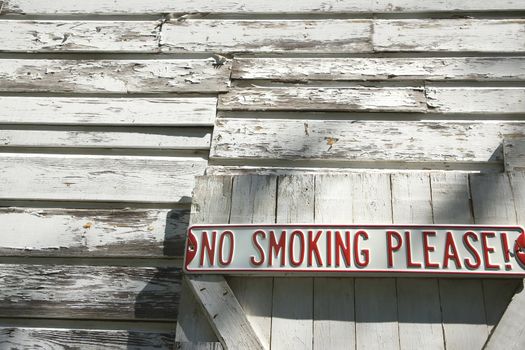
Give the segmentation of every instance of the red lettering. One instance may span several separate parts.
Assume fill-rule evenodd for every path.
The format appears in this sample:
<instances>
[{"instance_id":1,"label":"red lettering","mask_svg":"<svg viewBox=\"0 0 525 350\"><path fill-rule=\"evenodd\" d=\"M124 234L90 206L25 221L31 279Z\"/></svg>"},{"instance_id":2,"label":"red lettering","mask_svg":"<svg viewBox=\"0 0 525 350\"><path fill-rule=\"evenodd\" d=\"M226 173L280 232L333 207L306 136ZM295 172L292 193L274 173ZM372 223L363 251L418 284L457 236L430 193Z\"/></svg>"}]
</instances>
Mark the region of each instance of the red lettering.
<instances>
[{"instance_id":1,"label":"red lettering","mask_svg":"<svg viewBox=\"0 0 525 350\"><path fill-rule=\"evenodd\" d=\"M509 269L511 268L511 265L507 264L510 262L510 250L509 245L508 238L506 233L502 233L500 237L501 237L501 242L504 253L504 258L506 263L506 268Z\"/></svg>"},{"instance_id":2,"label":"red lettering","mask_svg":"<svg viewBox=\"0 0 525 350\"><path fill-rule=\"evenodd\" d=\"M332 231L328 230L326 233L327 237L327 242L326 246L327 252L326 250L327 256L327 266L332 266Z\"/></svg>"},{"instance_id":3,"label":"red lettering","mask_svg":"<svg viewBox=\"0 0 525 350\"><path fill-rule=\"evenodd\" d=\"M439 264L438 263L434 263L430 261L429 253L435 251L435 246L430 245L428 239L431 236L436 236L436 232L434 231L423 231L423 241L424 255L424 259L425 267L428 268L439 268Z\"/></svg>"},{"instance_id":4,"label":"red lettering","mask_svg":"<svg viewBox=\"0 0 525 350\"><path fill-rule=\"evenodd\" d=\"M212 232L212 238L211 243L209 240L207 231L203 231L202 234L202 247L200 259L200 266L202 267L204 264L204 258L205 252L207 252L208 258L210 265L213 265L215 260L215 254L216 236L217 232L215 231Z\"/></svg>"},{"instance_id":5,"label":"red lettering","mask_svg":"<svg viewBox=\"0 0 525 350\"><path fill-rule=\"evenodd\" d=\"M387 231L387 251L388 263L388 267L393 267L394 263L393 255L394 251L399 251L402 245L402 238L400 234L396 231ZM393 239L395 236L397 243L394 247L394 243Z\"/></svg>"},{"instance_id":6,"label":"red lettering","mask_svg":"<svg viewBox=\"0 0 525 350\"><path fill-rule=\"evenodd\" d=\"M340 265L340 261L341 251L343 251L343 256L345 261L345 265L346 267L350 267L351 263L350 259L351 259L350 233L350 231L345 231L345 234L346 246L342 239L340 231L336 231L335 253L336 261L336 266L339 267Z\"/></svg>"},{"instance_id":7,"label":"red lettering","mask_svg":"<svg viewBox=\"0 0 525 350\"><path fill-rule=\"evenodd\" d=\"M358 267L364 267L368 266L370 257L370 254L368 249L363 249L359 252L359 237L363 237L363 240L368 240L369 237L367 232L363 230L356 232L355 236L354 237L354 253L355 265ZM359 257L361 255L365 256L363 261L361 261Z\"/></svg>"},{"instance_id":8,"label":"red lettering","mask_svg":"<svg viewBox=\"0 0 525 350\"><path fill-rule=\"evenodd\" d=\"M313 231L309 230L311 231L308 231L308 266L312 266L313 264L313 254L315 254L316 261L318 266L322 266L323 264L318 247L318 240L319 240L321 236L323 231L318 231L314 239L313 235Z\"/></svg>"},{"instance_id":9,"label":"red lettering","mask_svg":"<svg viewBox=\"0 0 525 350\"><path fill-rule=\"evenodd\" d=\"M250 261L253 265L258 266L262 265L264 263L265 259L265 254L263 249L259 242L257 240L257 236L261 235L264 240L266 237L266 232L262 230L257 230L252 236L252 241L260 256L260 258L258 262L255 258L255 256L250 256Z\"/></svg>"},{"instance_id":10,"label":"red lettering","mask_svg":"<svg viewBox=\"0 0 525 350\"><path fill-rule=\"evenodd\" d=\"M494 247L489 246L488 243L487 238L491 237L495 237L495 232L481 232L482 243L483 255L484 255L485 267L488 269L496 269L496 270L500 269L500 265L498 264L491 264L490 260L490 256L489 254L494 252L495 251Z\"/></svg>"},{"instance_id":11,"label":"red lettering","mask_svg":"<svg viewBox=\"0 0 525 350\"><path fill-rule=\"evenodd\" d=\"M473 239L474 241L478 241L478 239L475 233L470 231L469 231L464 234L463 238L463 242L466 248L469 252L474 258L476 263L472 263L472 260L468 258L464 258L464 262L467 267L471 269L476 269L480 267L481 263L481 258L479 254L476 249L469 240L469 237Z\"/></svg>"},{"instance_id":12,"label":"red lettering","mask_svg":"<svg viewBox=\"0 0 525 350\"><path fill-rule=\"evenodd\" d=\"M286 231L282 231L281 235L278 242L276 241L275 233L272 229L270 232L269 253L268 266L272 266L273 262L273 256L277 257L281 254L281 260L280 265L285 267L285 256L286 252L285 248L286 240Z\"/></svg>"},{"instance_id":13,"label":"red lettering","mask_svg":"<svg viewBox=\"0 0 525 350\"><path fill-rule=\"evenodd\" d=\"M448 268L449 262L450 260L454 260L454 262L456 266L456 268L460 269L462 267L461 264L457 248L452 232L447 232L446 240L445 245L445 253L443 263L444 268Z\"/></svg>"},{"instance_id":14,"label":"red lettering","mask_svg":"<svg viewBox=\"0 0 525 350\"><path fill-rule=\"evenodd\" d=\"M222 233L219 239L219 263L224 266L226 266L230 264L232 260L234 252L234 247L235 245L233 232L232 232L228 230ZM229 249L229 254L227 259L225 261L223 255L224 241L226 237L229 237L230 246Z\"/></svg>"},{"instance_id":15,"label":"red lettering","mask_svg":"<svg viewBox=\"0 0 525 350\"><path fill-rule=\"evenodd\" d=\"M299 230L294 230L296 231L293 231L290 237L289 247L290 263L292 266L296 267L301 265L304 259L305 251L305 238L303 232ZM299 238L300 245L299 258L298 260L295 260L295 251L294 247L295 237Z\"/></svg>"},{"instance_id":16,"label":"red lettering","mask_svg":"<svg viewBox=\"0 0 525 350\"><path fill-rule=\"evenodd\" d=\"M411 232L409 231L405 231L406 250L407 252L407 267L411 268L412 267L417 268L421 268L422 266L422 264L418 262L413 262L412 260L411 247Z\"/></svg>"}]
</instances>

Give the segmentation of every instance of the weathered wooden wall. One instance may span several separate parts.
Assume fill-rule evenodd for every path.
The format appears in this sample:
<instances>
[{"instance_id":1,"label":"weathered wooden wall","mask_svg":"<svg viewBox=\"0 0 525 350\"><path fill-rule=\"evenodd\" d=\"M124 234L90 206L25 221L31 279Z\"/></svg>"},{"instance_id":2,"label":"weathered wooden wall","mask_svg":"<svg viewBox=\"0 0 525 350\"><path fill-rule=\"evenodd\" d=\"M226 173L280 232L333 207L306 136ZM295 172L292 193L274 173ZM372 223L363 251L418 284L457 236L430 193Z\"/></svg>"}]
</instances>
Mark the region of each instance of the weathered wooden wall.
<instances>
[{"instance_id":1,"label":"weathered wooden wall","mask_svg":"<svg viewBox=\"0 0 525 350\"><path fill-rule=\"evenodd\" d=\"M334 181L359 183L373 210L354 207L353 221L424 222L512 222L512 203L466 212L466 201L487 186L505 186L505 180L463 173L493 172L523 168L523 144L516 139L525 135L525 40L525 1L307 0L293 1L272 0L190 1L100 0L86 1L0 0L0 281L0 348L30 347L36 343L53 348L172 348L181 288L180 265L184 233L189 221L194 177L202 174L331 172L348 173L348 168L413 169L406 172L358 172ZM399 338L402 347L420 343L402 337L411 306L391 293L415 287L399 280L377 281L397 288L384 289L384 296L402 308L399 315L375 322L339 319L327 296L360 298L373 288L374 281L305 279L299 281L230 279L231 284L257 333L276 349L287 345L285 332L314 340L313 347L338 347L325 342L327 332L342 332L339 340L363 346L362 337L387 327L383 346ZM323 216L329 209L311 204L325 196L337 196L343 185L332 187L330 178L238 178L234 179L230 222L340 220ZM441 322L448 346L468 348L498 317L480 297L470 306L478 312L467 328L457 327L456 305L443 305ZM424 288L431 297L462 294L445 280ZM274 294L312 287L312 292L291 304ZM209 328L200 339L183 330L178 340L195 339L212 348L217 338ZM301 199L307 204L292 211L265 204L281 197L292 205ZM341 310L363 315L377 303L345 304ZM190 302L180 305L199 329L199 310ZM490 296L489 282L475 281L464 288ZM258 314L272 299L276 317L273 321ZM286 188L311 189L299 198L287 197ZM251 288L263 290L267 298L255 306ZM422 169L448 169L450 173L418 173ZM417 331L435 335L435 324ZM369 192L378 182L386 192ZM436 316L436 303L431 303L428 315ZM472 197L472 203L489 203L482 197ZM299 321L286 325L290 317Z\"/></svg>"}]
</instances>

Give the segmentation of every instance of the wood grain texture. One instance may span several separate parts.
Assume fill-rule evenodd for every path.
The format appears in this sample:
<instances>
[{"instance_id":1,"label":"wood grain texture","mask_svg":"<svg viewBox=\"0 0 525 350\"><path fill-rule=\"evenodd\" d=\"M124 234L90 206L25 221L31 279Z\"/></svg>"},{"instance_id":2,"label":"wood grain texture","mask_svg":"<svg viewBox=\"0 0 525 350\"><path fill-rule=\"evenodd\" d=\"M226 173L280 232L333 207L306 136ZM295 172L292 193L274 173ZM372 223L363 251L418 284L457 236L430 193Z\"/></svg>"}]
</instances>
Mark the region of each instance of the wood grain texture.
<instances>
[{"instance_id":1,"label":"wood grain texture","mask_svg":"<svg viewBox=\"0 0 525 350\"><path fill-rule=\"evenodd\" d=\"M43 21L33 20L0 20L0 34L4 39L0 48L0 52L121 52L152 53L159 52L159 30L157 21L82 21L48 20Z\"/></svg>"},{"instance_id":2,"label":"wood grain texture","mask_svg":"<svg viewBox=\"0 0 525 350\"><path fill-rule=\"evenodd\" d=\"M438 280L434 278L423 279L411 278L397 278L397 293L400 349L445 349L441 319L440 301ZM401 224L429 224L433 223L431 184L429 174L425 172L423 173L391 174L393 222Z\"/></svg>"},{"instance_id":3,"label":"wood grain texture","mask_svg":"<svg viewBox=\"0 0 525 350\"><path fill-rule=\"evenodd\" d=\"M158 333L128 330L96 330L74 329L32 328L16 328L0 327L0 347L7 349L28 349L37 346L42 348L62 350L74 348L93 350L102 348L112 350L123 349L158 349L169 350L173 349L174 343L174 333Z\"/></svg>"},{"instance_id":4,"label":"wood grain texture","mask_svg":"<svg viewBox=\"0 0 525 350\"><path fill-rule=\"evenodd\" d=\"M219 96L218 110L225 110L269 111L282 110L312 110L335 111L365 111L388 112L423 112L427 110L424 91L422 88L383 88L353 87L349 88L341 87L302 87L268 87L231 89L228 93Z\"/></svg>"},{"instance_id":5,"label":"wood grain texture","mask_svg":"<svg viewBox=\"0 0 525 350\"><path fill-rule=\"evenodd\" d=\"M207 161L201 158L118 156L56 155L32 154L17 154L3 153L0 157L0 198L5 199L38 200L101 201L126 201L170 203L190 201L195 176L203 174Z\"/></svg>"},{"instance_id":6,"label":"wood grain texture","mask_svg":"<svg viewBox=\"0 0 525 350\"><path fill-rule=\"evenodd\" d=\"M313 302L314 311L313 318L313 349L355 349L355 317L354 294L354 278L315 277L314 281ZM319 175L315 177L314 211L315 223L340 224L353 223L353 176L343 176Z\"/></svg>"},{"instance_id":7,"label":"wood grain texture","mask_svg":"<svg viewBox=\"0 0 525 350\"><path fill-rule=\"evenodd\" d=\"M471 209L471 198L469 184L469 176L465 173L443 171L445 172L432 172L430 176L432 195L432 212L434 223L439 224L469 224L474 222L473 213Z\"/></svg>"},{"instance_id":8,"label":"wood grain texture","mask_svg":"<svg viewBox=\"0 0 525 350\"><path fill-rule=\"evenodd\" d=\"M500 146L504 135L525 135L525 124L520 122L499 122L495 121L479 122L459 122L450 121L429 122L407 121L327 120L281 120L220 118L216 123L210 157L216 159L272 159L340 161L391 161L414 162L502 162L503 156Z\"/></svg>"},{"instance_id":9,"label":"wood grain texture","mask_svg":"<svg viewBox=\"0 0 525 350\"><path fill-rule=\"evenodd\" d=\"M312 349L313 325L313 278L289 278L274 278L272 317L271 350L287 349ZM314 221L314 197L315 181L313 176L309 175L302 176L287 176L279 177L277 188L277 223L305 223Z\"/></svg>"},{"instance_id":10,"label":"wood grain texture","mask_svg":"<svg viewBox=\"0 0 525 350\"><path fill-rule=\"evenodd\" d=\"M189 219L189 209L183 209L77 209L4 208L0 208L0 220L2 227L2 235L0 235L0 256L45 256L60 257L64 256L85 257L182 257Z\"/></svg>"},{"instance_id":11,"label":"wood grain texture","mask_svg":"<svg viewBox=\"0 0 525 350\"><path fill-rule=\"evenodd\" d=\"M36 0L4 0L4 6L2 14L118 14L156 14L173 12L178 13L192 13L196 12L205 13L239 13L243 14L258 13L288 13L292 14L301 13L364 13L368 12L391 13L447 11L490 11L525 10L525 6L520 0L508 0L496 2L485 0L465 0L460 2L436 0L422 2L415 0L405 0L393 2L389 0L378 0L374 1L364 0L343 1L331 0L322 1L316 0L303 0L292 3L275 0L267 0L263 2L256 0L233 0L214 3L206 0L180 0L175 2L168 0L160 0L153 2L144 2L140 0L95 0L88 2L77 0L72 0L62 3L46 3Z\"/></svg>"},{"instance_id":12,"label":"wood grain texture","mask_svg":"<svg viewBox=\"0 0 525 350\"><path fill-rule=\"evenodd\" d=\"M110 319L141 319L176 320L180 293L180 269L170 268L122 267L58 265L15 265L5 264L0 267L0 281L2 281L2 297L0 301L0 316L5 317L28 317Z\"/></svg>"},{"instance_id":13,"label":"wood grain texture","mask_svg":"<svg viewBox=\"0 0 525 350\"><path fill-rule=\"evenodd\" d=\"M5 124L71 125L102 125L131 126L212 126L215 119L217 98L213 97L195 97L187 98L183 97L151 98L122 98L68 97L41 97L19 96L0 96L0 103L3 107L0 111L0 123Z\"/></svg>"},{"instance_id":14,"label":"wood grain texture","mask_svg":"<svg viewBox=\"0 0 525 350\"><path fill-rule=\"evenodd\" d=\"M508 176L503 172L498 174L474 174L470 175L470 182L474 216L476 224L507 225L512 225L517 223L513 195Z\"/></svg>"},{"instance_id":15,"label":"wood grain texture","mask_svg":"<svg viewBox=\"0 0 525 350\"><path fill-rule=\"evenodd\" d=\"M448 80L499 81L499 80L510 81L525 79L525 59L520 57L442 57L386 58L377 58L237 58L233 60L232 79L268 79L282 81L295 81L318 80L322 81L401 80L420 80L435 81Z\"/></svg>"},{"instance_id":16,"label":"wood grain texture","mask_svg":"<svg viewBox=\"0 0 525 350\"><path fill-rule=\"evenodd\" d=\"M464 88L466 87L458 88L434 88L430 86L426 88L427 104L430 111L438 113L459 113L482 114L513 114L525 112L525 88Z\"/></svg>"},{"instance_id":17,"label":"wood grain texture","mask_svg":"<svg viewBox=\"0 0 525 350\"><path fill-rule=\"evenodd\" d=\"M186 92L209 92L224 91L228 89L231 64L230 59L221 66L214 66L215 59L193 59L113 60L104 59L100 60L17 59L0 59L0 91L15 92L102 93L153 93Z\"/></svg>"},{"instance_id":18,"label":"wood grain texture","mask_svg":"<svg viewBox=\"0 0 525 350\"><path fill-rule=\"evenodd\" d=\"M525 41L522 40L525 33L525 21L521 19L490 20L486 19L408 19L406 20L374 20L373 46L375 51L380 52L404 51L411 52L417 51L426 52L525 52Z\"/></svg>"},{"instance_id":19,"label":"wood grain texture","mask_svg":"<svg viewBox=\"0 0 525 350\"><path fill-rule=\"evenodd\" d=\"M211 132L205 129L191 128L173 128L147 127L139 128L69 127L47 128L3 127L0 131L0 147L7 148L13 147L60 148L96 148L101 149L105 148L116 149L170 149L193 150L206 150L210 148Z\"/></svg>"},{"instance_id":20,"label":"wood grain texture","mask_svg":"<svg viewBox=\"0 0 525 350\"><path fill-rule=\"evenodd\" d=\"M521 171L525 170L525 139L521 138L510 138L504 140L503 145L505 171L510 172L517 171Z\"/></svg>"},{"instance_id":21,"label":"wood grain texture","mask_svg":"<svg viewBox=\"0 0 525 350\"><path fill-rule=\"evenodd\" d=\"M313 52L317 53L324 52L338 53L355 52L372 52L371 40L372 22L368 20L240 20L212 20L188 19L181 21L171 21L163 25L160 43L162 52L208 52L229 53L252 52L260 53L293 52Z\"/></svg>"}]
</instances>

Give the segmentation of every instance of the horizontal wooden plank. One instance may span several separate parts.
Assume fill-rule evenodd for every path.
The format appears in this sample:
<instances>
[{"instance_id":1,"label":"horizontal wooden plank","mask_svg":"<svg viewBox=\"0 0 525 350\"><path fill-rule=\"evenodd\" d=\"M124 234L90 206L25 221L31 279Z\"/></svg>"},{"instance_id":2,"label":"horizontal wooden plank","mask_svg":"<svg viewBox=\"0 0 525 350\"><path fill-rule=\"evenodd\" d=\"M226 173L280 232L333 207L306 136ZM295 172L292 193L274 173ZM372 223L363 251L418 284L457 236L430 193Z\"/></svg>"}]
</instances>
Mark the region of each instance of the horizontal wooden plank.
<instances>
[{"instance_id":1,"label":"horizontal wooden plank","mask_svg":"<svg viewBox=\"0 0 525 350\"><path fill-rule=\"evenodd\" d=\"M334 53L357 52L371 52L372 21L367 20L212 20L189 19L182 21L170 21L162 26L161 47L163 52L307 52L329 52Z\"/></svg>"},{"instance_id":2,"label":"horizontal wooden plank","mask_svg":"<svg viewBox=\"0 0 525 350\"><path fill-rule=\"evenodd\" d=\"M440 87L435 88L430 86L426 88L426 94L428 101L429 111L441 113L473 113L477 114L502 113L525 113L525 88L521 87L495 88L479 88L457 87L446 88Z\"/></svg>"},{"instance_id":3,"label":"horizontal wooden plank","mask_svg":"<svg viewBox=\"0 0 525 350\"><path fill-rule=\"evenodd\" d=\"M0 238L0 256L12 256L95 257L182 257L189 218L189 209L85 209L33 208L0 208L0 224L2 231Z\"/></svg>"},{"instance_id":4,"label":"horizontal wooden plank","mask_svg":"<svg viewBox=\"0 0 525 350\"><path fill-rule=\"evenodd\" d=\"M423 88L384 88L362 87L307 87L295 86L293 87L266 87L233 89L219 97L218 109L225 110L246 110L250 111L261 110L316 110L339 111L371 111L394 112L425 112L427 108Z\"/></svg>"},{"instance_id":5,"label":"horizontal wooden plank","mask_svg":"<svg viewBox=\"0 0 525 350\"><path fill-rule=\"evenodd\" d=\"M93 0L88 2L80 0L72 0L65 2L50 3L36 0L4 0L4 8L2 13L13 14L143 14L176 12L181 13L207 12L218 13L352 13L375 12L390 13L442 11L486 11L525 10L525 5L519 0L492 1L488 0L464 0L460 2L453 1L433 0L422 1L414 0L405 0L392 2L392 0L354 0L350 1L330 0L304 0L292 2L277 0L235 0L219 2L211 2L207 0L160 0L153 2L147 2L140 0Z\"/></svg>"},{"instance_id":6,"label":"horizontal wooden plank","mask_svg":"<svg viewBox=\"0 0 525 350\"><path fill-rule=\"evenodd\" d=\"M0 317L27 317L111 319L143 319L176 320L177 316L181 274L180 269L172 268L124 267L55 265L17 265L5 264L0 266L0 280L2 284L2 297L0 301Z\"/></svg>"},{"instance_id":7,"label":"horizontal wooden plank","mask_svg":"<svg viewBox=\"0 0 525 350\"><path fill-rule=\"evenodd\" d=\"M213 137L210 157L214 159L300 160L353 161L430 162L502 162L501 142L505 134L525 135L525 122L448 122L444 121L428 122L411 121L321 120L290 120L238 119L219 119Z\"/></svg>"},{"instance_id":8,"label":"horizontal wooden plank","mask_svg":"<svg viewBox=\"0 0 525 350\"><path fill-rule=\"evenodd\" d=\"M198 97L184 98L180 97L152 98L116 98L46 97L8 96L0 96L0 124L7 124L88 125L130 125L137 126L141 125L148 126L152 125L175 126L212 126L215 119L217 98L213 97Z\"/></svg>"},{"instance_id":9,"label":"horizontal wooden plank","mask_svg":"<svg viewBox=\"0 0 525 350\"><path fill-rule=\"evenodd\" d=\"M0 35L3 39L0 48L0 52L54 52L58 51L71 52L146 52L151 53L159 51L158 41L160 33L157 26L159 21L76 21L54 20L39 21L35 20L0 20Z\"/></svg>"},{"instance_id":10,"label":"horizontal wooden plank","mask_svg":"<svg viewBox=\"0 0 525 350\"><path fill-rule=\"evenodd\" d=\"M373 43L374 51L379 52L406 51L430 51L434 52L445 51L468 52L525 52L525 46L525 20L519 19L494 20L480 19L427 19L421 20L411 19L409 20L378 20L374 22Z\"/></svg>"},{"instance_id":11,"label":"horizontal wooden plank","mask_svg":"<svg viewBox=\"0 0 525 350\"><path fill-rule=\"evenodd\" d=\"M0 91L13 92L102 93L143 93L176 92L206 92L227 91L229 84L231 61L227 61L221 66L214 66L215 59L166 59L144 60L67 60L45 59L0 59Z\"/></svg>"},{"instance_id":12,"label":"horizontal wooden plank","mask_svg":"<svg viewBox=\"0 0 525 350\"><path fill-rule=\"evenodd\" d=\"M525 139L521 138L509 138L505 139L503 144L505 165L505 171L511 172L512 171L521 171L525 170Z\"/></svg>"},{"instance_id":13,"label":"horizontal wooden plank","mask_svg":"<svg viewBox=\"0 0 525 350\"><path fill-rule=\"evenodd\" d=\"M0 131L0 148L17 147L42 147L65 148L107 148L160 149L208 150L210 145L211 132L205 129L193 128L162 128L158 127L126 128L82 127L31 129L24 127L20 128L4 127Z\"/></svg>"},{"instance_id":14,"label":"horizontal wooden plank","mask_svg":"<svg viewBox=\"0 0 525 350\"><path fill-rule=\"evenodd\" d=\"M0 198L5 199L95 201L125 201L170 203L177 202L190 202L195 176L203 174L207 163L206 159L189 157L180 158L176 157L110 156L77 155L16 154L2 153L0 157Z\"/></svg>"},{"instance_id":15,"label":"horizontal wooden plank","mask_svg":"<svg viewBox=\"0 0 525 350\"><path fill-rule=\"evenodd\" d=\"M269 79L283 81L314 80L330 81L371 80L429 80L433 81L446 80L472 80L476 81L525 80L525 57L442 57L436 58L416 57L414 58L275 58L236 58L233 62L232 79Z\"/></svg>"},{"instance_id":16,"label":"horizontal wooden plank","mask_svg":"<svg viewBox=\"0 0 525 350\"><path fill-rule=\"evenodd\" d=\"M129 330L97 330L75 329L31 328L14 328L2 327L0 330L0 347L6 349L28 349L37 346L43 348L59 350L64 350L74 348L90 350L101 349L101 348L114 350L119 349L160 349L169 350L173 349L175 333L159 333Z\"/></svg>"}]
</instances>

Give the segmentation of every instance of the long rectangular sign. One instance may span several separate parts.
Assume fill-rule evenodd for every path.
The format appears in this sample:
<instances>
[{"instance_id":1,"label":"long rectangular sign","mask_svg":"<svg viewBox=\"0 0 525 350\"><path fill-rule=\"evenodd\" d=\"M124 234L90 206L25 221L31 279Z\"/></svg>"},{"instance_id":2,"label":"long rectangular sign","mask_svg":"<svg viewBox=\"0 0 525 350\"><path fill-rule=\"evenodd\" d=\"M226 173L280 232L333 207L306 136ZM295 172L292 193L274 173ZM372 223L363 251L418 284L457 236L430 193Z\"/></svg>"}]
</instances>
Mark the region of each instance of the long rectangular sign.
<instances>
[{"instance_id":1,"label":"long rectangular sign","mask_svg":"<svg viewBox=\"0 0 525 350\"><path fill-rule=\"evenodd\" d=\"M525 276L525 234L523 228L518 226L438 225L314 225L307 224L287 225L272 224L268 225L210 225L194 226L189 229L184 266L188 273L250 274L307 273L400 274L409 273L423 275L444 274Z\"/></svg>"}]
</instances>

